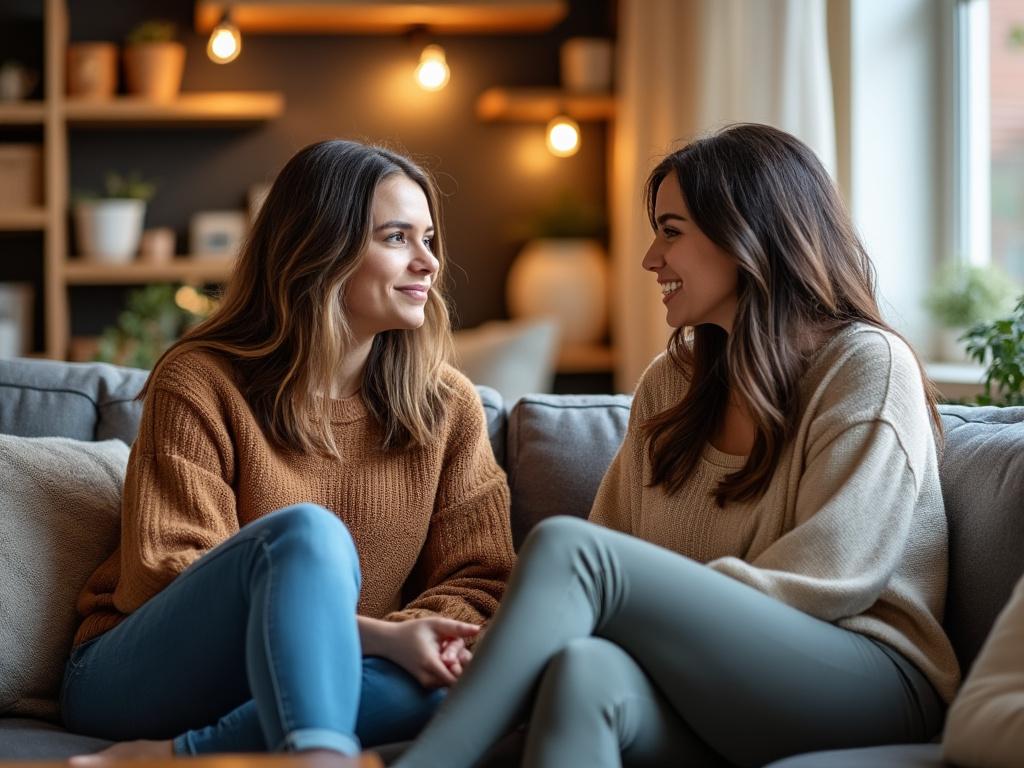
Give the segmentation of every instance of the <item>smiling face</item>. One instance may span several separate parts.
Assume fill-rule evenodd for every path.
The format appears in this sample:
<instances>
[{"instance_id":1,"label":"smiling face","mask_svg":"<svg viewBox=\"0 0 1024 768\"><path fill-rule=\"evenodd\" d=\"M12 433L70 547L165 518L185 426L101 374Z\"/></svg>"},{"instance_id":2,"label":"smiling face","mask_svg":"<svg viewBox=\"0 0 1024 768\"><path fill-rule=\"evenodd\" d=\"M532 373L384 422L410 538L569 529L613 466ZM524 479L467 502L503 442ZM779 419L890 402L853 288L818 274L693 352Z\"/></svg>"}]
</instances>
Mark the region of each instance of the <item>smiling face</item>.
<instances>
[{"instance_id":1,"label":"smiling face","mask_svg":"<svg viewBox=\"0 0 1024 768\"><path fill-rule=\"evenodd\" d=\"M367 341L380 332L391 330L420 328L425 321L425 306L440 264L432 252L434 226L426 196L418 184L405 175L395 174L385 178L376 188L372 205L370 238L358 268L346 287L346 308L351 327L358 341Z\"/></svg>"},{"instance_id":2,"label":"smiling face","mask_svg":"<svg viewBox=\"0 0 1024 768\"><path fill-rule=\"evenodd\" d=\"M657 191L655 206L655 220L657 227L654 239L643 260L643 267L656 275L667 311L666 322L673 328L715 323L730 333L736 312L738 271L735 259L712 242L694 223L686 206L676 174L671 172L662 181Z\"/></svg>"}]
</instances>

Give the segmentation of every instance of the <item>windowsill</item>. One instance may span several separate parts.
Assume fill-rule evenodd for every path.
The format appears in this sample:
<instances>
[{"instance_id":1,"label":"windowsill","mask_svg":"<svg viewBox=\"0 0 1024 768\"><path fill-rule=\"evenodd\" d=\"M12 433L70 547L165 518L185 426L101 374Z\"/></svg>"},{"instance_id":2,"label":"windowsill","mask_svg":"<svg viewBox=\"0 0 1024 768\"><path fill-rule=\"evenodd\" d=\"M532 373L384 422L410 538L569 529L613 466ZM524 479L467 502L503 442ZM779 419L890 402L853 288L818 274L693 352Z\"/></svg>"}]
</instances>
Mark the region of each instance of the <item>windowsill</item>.
<instances>
[{"instance_id":1,"label":"windowsill","mask_svg":"<svg viewBox=\"0 0 1024 768\"><path fill-rule=\"evenodd\" d=\"M982 392L985 369L977 364L968 363L925 362L924 366L926 374L938 389L944 399L951 401L961 400L972 401L976 395Z\"/></svg>"}]
</instances>

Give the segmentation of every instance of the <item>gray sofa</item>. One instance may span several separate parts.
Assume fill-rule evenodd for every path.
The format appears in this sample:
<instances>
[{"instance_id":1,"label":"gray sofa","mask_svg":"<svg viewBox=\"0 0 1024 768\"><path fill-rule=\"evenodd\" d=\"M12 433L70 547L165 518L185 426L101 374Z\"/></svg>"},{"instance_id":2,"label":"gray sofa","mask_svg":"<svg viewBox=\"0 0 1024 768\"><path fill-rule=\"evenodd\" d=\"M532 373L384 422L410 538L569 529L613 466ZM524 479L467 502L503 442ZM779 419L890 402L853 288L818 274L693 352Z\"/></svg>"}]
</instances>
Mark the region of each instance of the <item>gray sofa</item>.
<instances>
[{"instance_id":1,"label":"gray sofa","mask_svg":"<svg viewBox=\"0 0 1024 768\"><path fill-rule=\"evenodd\" d=\"M968 668L1014 584L1024 570L1024 408L1007 409L942 406L946 440L942 476L950 533L950 579L945 622L963 667ZM534 523L552 514L586 515L602 475L625 433L630 399L624 396L529 396L508 409L495 391L480 387L495 455L507 471L512 492L512 527L517 546ZM83 440L118 438L130 443L136 433L141 407L134 399L147 372L98 364L69 364L44 361L0 360L0 433L27 436L65 436ZM105 742L69 733L52 723L7 717L0 711L0 759L56 759L100 748ZM788 767L844 768L886 766L942 766L938 744L888 747L804 756L781 762ZM514 762L514 740L505 746L503 763Z\"/></svg>"}]
</instances>

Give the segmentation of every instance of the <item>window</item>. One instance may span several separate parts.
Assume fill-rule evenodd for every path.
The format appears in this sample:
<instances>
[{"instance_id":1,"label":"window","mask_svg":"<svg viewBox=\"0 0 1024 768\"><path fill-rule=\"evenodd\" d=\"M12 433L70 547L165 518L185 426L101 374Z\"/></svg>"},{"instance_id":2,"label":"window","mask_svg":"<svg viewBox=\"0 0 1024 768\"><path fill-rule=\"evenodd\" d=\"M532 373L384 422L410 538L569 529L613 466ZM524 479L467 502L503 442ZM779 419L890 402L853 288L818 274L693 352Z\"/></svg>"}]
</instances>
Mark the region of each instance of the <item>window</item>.
<instances>
[{"instance_id":1,"label":"window","mask_svg":"<svg viewBox=\"0 0 1024 768\"><path fill-rule=\"evenodd\" d=\"M957 113L956 132L957 245L958 257L969 264L996 264L1019 281L1024 283L1024 3L1019 0L958 0L956 26Z\"/></svg>"}]
</instances>

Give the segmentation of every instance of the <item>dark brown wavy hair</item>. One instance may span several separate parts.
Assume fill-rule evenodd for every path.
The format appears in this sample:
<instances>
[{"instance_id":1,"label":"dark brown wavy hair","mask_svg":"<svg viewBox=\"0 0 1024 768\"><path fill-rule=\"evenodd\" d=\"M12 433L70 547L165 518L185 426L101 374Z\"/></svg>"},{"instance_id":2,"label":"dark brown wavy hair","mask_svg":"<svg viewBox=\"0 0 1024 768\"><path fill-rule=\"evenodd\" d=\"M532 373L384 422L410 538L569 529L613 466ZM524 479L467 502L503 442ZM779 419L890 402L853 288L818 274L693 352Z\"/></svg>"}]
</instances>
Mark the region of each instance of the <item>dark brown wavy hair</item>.
<instances>
[{"instance_id":1,"label":"dark brown wavy hair","mask_svg":"<svg viewBox=\"0 0 1024 768\"><path fill-rule=\"evenodd\" d=\"M391 330L376 335L363 376L361 396L383 431L383 448L405 448L426 443L444 418L446 387L439 373L451 356L451 324L443 290L446 264L437 191L431 176L409 159L384 148L333 139L309 145L292 157L276 178L251 230L220 305L211 316L188 332L159 359L153 373L184 352L203 349L231 360L242 392L268 438L279 446L298 451L339 455L330 425L329 389L352 341L346 309L346 289L371 238L373 197L378 186L385 178L401 174L415 182L424 191L435 228L433 251L440 265L427 299L424 327L414 330Z\"/></svg>"},{"instance_id":2,"label":"dark brown wavy hair","mask_svg":"<svg viewBox=\"0 0 1024 768\"><path fill-rule=\"evenodd\" d=\"M764 124L737 124L695 141L665 157L651 173L644 189L649 217L656 230L655 205L659 186L674 173L692 220L713 243L736 259L738 306L731 334L712 324L674 331L667 348L671 359L688 377L691 385L681 401L642 424L652 469L651 483L677 493L694 471L704 448L721 426L731 392L745 405L756 426L755 442L744 467L722 478L714 494L718 504L759 498L768 487L783 450L796 428L798 417L798 383L817 344L847 325L858 321L900 336L883 320L875 300L875 271L833 183L814 153L795 137ZM934 389L921 367L921 374L937 440L941 440L941 425Z\"/></svg>"}]
</instances>

